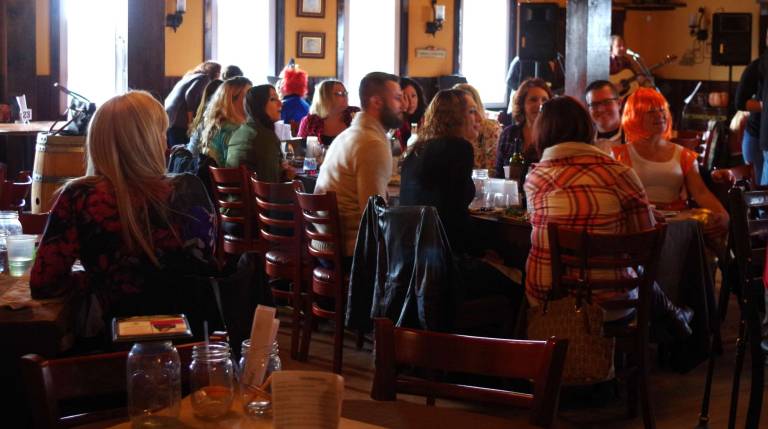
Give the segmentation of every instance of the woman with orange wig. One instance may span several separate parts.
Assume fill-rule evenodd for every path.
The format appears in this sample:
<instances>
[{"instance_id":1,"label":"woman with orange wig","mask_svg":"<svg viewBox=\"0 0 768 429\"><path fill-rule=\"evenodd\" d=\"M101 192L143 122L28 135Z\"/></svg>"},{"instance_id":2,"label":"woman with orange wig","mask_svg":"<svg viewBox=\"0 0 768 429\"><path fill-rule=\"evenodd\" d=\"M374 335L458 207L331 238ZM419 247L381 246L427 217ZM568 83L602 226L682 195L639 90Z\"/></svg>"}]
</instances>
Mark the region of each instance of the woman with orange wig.
<instances>
[{"instance_id":1,"label":"woman with orange wig","mask_svg":"<svg viewBox=\"0 0 768 429\"><path fill-rule=\"evenodd\" d=\"M687 208L686 203L689 198L693 199L699 206L712 211L712 216L704 226L705 232L718 235L727 231L728 219L727 213L715 196L708 190L699 173L696 153L679 145L670 142L672 123L671 115L667 101L658 91L648 88L640 88L627 99L622 118L622 126L628 144L612 148L616 159L634 169L640 178L645 188L650 202L659 209L668 210L681 210Z\"/></svg>"}]
</instances>

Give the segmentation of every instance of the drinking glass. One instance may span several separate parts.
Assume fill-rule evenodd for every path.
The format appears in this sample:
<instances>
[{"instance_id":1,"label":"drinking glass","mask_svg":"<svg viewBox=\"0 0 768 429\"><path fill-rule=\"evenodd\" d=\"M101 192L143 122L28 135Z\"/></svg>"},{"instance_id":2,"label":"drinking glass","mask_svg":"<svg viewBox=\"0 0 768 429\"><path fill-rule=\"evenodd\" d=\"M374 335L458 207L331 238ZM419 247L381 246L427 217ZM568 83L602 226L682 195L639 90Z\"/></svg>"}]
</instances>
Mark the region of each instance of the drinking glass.
<instances>
[{"instance_id":1,"label":"drinking glass","mask_svg":"<svg viewBox=\"0 0 768 429\"><path fill-rule=\"evenodd\" d=\"M20 277L30 270L34 257L36 235L20 234L6 237L6 241L8 258L9 274L14 277Z\"/></svg>"},{"instance_id":2,"label":"drinking glass","mask_svg":"<svg viewBox=\"0 0 768 429\"><path fill-rule=\"evenodd\" d=\"M317 163L316 158L312 157L304 157L303 169L306 174L312 175L316 174L317 170Z\"/></svg>"}]
</instances>

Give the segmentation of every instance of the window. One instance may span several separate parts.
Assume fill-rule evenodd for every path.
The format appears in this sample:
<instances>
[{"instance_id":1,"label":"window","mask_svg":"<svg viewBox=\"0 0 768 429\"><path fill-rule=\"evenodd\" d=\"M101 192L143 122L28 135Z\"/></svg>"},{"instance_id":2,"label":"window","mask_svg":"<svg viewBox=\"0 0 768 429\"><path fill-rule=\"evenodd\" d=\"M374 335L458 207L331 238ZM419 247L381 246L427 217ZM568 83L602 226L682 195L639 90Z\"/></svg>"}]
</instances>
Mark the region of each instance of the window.
<instances>
[{"instance_id":1,"label":"window","mask_svg":"<svg viewBox=\"0 0 768 429\"><path fill-rule=\"evenodd\" d=\"M461 73L479 92L484 104L489 105L496 105L503 104L506 96L506 72L509 62L507 57L509 38L509 0L462 1L461 43L460 47L461 57Z\"/></svg>"},{"instance_id":2,"label":"window","mask_svg":"<svg viewBox=\"0 0 768 429\"><path fill-rule=\"evenodd\" d=\"M66 86L71 90L81 94L99 106L110 98L127 90L127 46L128 0L62 0L66 27L66 77Z\"/></svg>"},{"instance_id":3,"label":"window","mask_svg":"<svg viewBox=\"0 0 768 429\"><path fill-rule=\"evenodd\" d=\"M396 74L398 59L398 12L399 2L394 0L380 0L375 2L368 0L347 0L346 19L348 31L345 42L345 85L349 94L349 105L360 106L358 89L361 79L370 72L378 71Z\"/></svg>"},{"instance_id":4,"label":"window","mask_svg":"<svg viewBox=\"0 0 768 429\"><path fill-rule=\"evenodd\" d=\"M212 57L224 67L228 65L236 65L241 68L245 76L252 80L255 85L267 82L267 76L274 76L275 68L274 60L275 32L275 0L214 0L213 5L213 32Z\"/></svg>"}]
</instances>

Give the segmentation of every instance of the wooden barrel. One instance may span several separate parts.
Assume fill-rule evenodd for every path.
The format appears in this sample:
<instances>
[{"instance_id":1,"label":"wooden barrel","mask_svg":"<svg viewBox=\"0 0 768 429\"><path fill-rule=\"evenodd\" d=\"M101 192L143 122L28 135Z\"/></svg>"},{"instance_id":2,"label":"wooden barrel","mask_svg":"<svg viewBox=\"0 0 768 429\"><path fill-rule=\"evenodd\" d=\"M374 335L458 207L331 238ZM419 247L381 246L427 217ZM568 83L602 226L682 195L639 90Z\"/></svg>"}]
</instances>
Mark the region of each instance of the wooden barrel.
<instances>
[{"instance_id":1,"label":"wooden barrel","mask_svg":"<svg viewBox=\"0 0 768 429\"><path fill-rule=\"evenodd\" d=\"M31 192L31 212L36 213L48 212L53 204L53 194L65 181L85 175L85 136L54 136L42 132L38 133L33 170L33 180Z\"/></svg>"}]
</instances>

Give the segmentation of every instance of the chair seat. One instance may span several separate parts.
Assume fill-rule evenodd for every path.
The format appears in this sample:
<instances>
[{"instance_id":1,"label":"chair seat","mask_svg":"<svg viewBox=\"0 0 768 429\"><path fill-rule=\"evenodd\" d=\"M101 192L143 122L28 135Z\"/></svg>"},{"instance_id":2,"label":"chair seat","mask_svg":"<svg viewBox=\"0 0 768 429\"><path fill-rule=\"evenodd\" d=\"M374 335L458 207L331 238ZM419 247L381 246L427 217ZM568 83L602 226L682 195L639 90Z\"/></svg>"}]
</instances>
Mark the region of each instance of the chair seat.
<instances>
[{"instance_id":1,"label":"chair seat","mask_svg":"<svg viewBox=\"0 0 768 429\"><path fill-rule=\"evenodd\" d=\"M329 283L335 280L334 272L332 268L327 268L318 266L313 269L313 278L319 281Z\"/></svg>"},{"instance_id":2,"label":"chair seat","mask_svg":"<svg viewBox=\"0 0 768 429\"><path fill-rule=\"evenodd\" d=\"M265 260L269 263L280 265L291 265L295 262L293 258L289 252L281 250L269 250L265 255Z\"/></svg>"}]
</instances>

